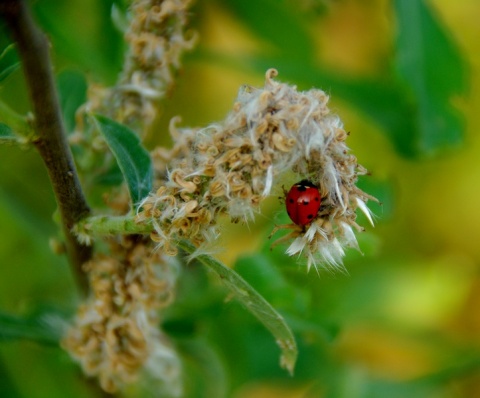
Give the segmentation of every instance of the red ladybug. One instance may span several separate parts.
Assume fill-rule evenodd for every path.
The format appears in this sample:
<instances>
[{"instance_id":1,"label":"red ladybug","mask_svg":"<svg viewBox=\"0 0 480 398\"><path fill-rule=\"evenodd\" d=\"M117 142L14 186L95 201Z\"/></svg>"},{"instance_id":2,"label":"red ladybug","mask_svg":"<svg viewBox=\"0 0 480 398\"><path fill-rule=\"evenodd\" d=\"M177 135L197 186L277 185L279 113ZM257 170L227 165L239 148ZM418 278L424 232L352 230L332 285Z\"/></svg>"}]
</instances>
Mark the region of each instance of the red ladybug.
<instances>
[{"instance_id":1,"label":"red ladybug","mask_svg":"<svg viewBox=\"0 0 480 398\"><path fill-rule=\"evenodd\" d=\"M318 189L311 181L303 180L292 186L286 197L286 207L288 215L295 224L300 226L304 226L308 224L317 216L321 202L321 197Z\"/></svg>"}]
</instances>

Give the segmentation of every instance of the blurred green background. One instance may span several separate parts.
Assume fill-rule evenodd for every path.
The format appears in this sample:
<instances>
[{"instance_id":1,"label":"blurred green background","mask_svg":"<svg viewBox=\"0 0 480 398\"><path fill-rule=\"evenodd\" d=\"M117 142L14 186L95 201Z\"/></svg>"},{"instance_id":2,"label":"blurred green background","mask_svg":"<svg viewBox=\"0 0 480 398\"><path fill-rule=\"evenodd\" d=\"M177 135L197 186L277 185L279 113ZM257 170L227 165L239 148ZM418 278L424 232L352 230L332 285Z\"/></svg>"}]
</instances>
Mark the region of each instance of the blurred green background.
<instances>
[{"instance_id":1,"label":"blurred green background","mask_svg":"<svg viewBox=\"0 0 480 398\"><path fill-rule=\"evenodd\" d=\"M199 46L186 56L173 93L162 105L157 122L148 138L146 146L169 145L168 122L174 115L182 115L182 126L202 126L221 119L229 112L241 84L262 86L266 69L274 66L279 72L278 80L290 82L302 90L318 87L331 94L331 109L340 115L350 135L348 145L372 175L361 179L360 187L379 198L383 205L371 204L377 226L359 234L361 253L349 251L344 261L348 273L309 272L284 255L280 247L270 253L267 237L274 224L287 220L278 198L272 196L254 225L233 225L225 221L219 258L249 281L285 317L295 333L300 351L294 378L278 367L278 349L268 332L235 301L225 301L226 292L196 264L186 265L179 281L178 302L165 313L163 327L179 349L185 365L185 397L356 397L476 397L480 390L480 213L478 203L480 172L480 98L478 94L480 62L480 3L475 0L398 1L374 0L197 0L191 11L191 28L199 32ZM77 366L57 347L51 334L33 333L49 314L72 315L78 299L66 260L53 254L48 242L59 235L53 217L55 204L43 164L35 151L0 144L0 396L5 397L94 397L97 390L84 380ZM43 0L30 3L36 18L51 40L53 59L65 108L84 99L82 80L113 85L121 67L123 49L122 36L111 19L112 6L121 13L124 5L121 1ZM29 112L29 103L20 69L0 83L0 99L21 113ZM136 385L124 394L128 396L157 396ZM11 325L32 325L32 336L14 332ZM2 23L0 41L3 49L9 42ZM14 61L3 59L0 71ZM70 127L72 110L65 113Z\"/></svg>"}]
</instances>

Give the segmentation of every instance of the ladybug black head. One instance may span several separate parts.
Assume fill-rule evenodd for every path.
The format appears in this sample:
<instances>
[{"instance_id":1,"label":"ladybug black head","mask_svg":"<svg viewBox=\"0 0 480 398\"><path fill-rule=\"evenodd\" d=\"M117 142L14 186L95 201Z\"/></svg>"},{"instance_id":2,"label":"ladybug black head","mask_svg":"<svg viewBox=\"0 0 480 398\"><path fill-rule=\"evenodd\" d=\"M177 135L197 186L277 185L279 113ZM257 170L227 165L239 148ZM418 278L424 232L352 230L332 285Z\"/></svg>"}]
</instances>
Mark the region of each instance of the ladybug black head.
<instances>
[{"instance_id":1,"label":"ladybug black head","mask_svg":"<svg viewBox=\"0 0 480 398\"><path fill-rule=\"evenodd\" d=\"M297 188L299 191L303 191L307 189L305 188L317 188L315 184L314 184L309 180L305 179L303 180L302 180L296 184L295 184Z\"/></svg>"}]
</instances>

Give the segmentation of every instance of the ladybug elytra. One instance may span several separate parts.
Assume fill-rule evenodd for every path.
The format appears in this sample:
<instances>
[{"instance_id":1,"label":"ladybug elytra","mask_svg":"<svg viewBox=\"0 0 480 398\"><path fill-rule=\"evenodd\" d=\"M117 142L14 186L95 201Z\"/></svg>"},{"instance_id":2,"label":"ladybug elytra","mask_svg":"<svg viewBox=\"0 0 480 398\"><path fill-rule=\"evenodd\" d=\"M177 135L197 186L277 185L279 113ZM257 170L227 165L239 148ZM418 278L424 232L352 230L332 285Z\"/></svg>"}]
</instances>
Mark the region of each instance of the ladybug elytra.
<instances>
[{"instance_id":1,"label":"ladybug elytra","mask_svg":"<svg viewBox=\"0 0 480 398\"><path fill-rule=\"evenodd\" d=\"M310 180L302 180L292 186L286 196L286 206L287 212L290 218L296 225L303 226L308 224L317 216L321 202L321 197L318 188Z\"/></svg>"}]
</instances>

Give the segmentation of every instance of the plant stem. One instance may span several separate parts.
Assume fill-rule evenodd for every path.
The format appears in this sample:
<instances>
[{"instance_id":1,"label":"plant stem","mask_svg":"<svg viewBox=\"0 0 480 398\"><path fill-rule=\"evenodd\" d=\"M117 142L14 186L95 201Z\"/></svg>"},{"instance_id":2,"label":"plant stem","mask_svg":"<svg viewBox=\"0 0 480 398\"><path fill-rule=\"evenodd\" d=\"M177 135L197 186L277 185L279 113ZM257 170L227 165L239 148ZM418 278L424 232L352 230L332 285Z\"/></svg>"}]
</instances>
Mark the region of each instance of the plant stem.
<instances>
[{"instance_id":1,"label":"plant stem","mask_svg":"<svg viewBox=\"0 0 480 398\"><path fill-rule=\"evenodd\" d=\"M94 216L85 218L76 224L75 229L75 233L79 236L91 237L92 235L101 236L120 234L147 234L153 231L154 227L150 224L140 223L136 223L134 216Z\"/></svg>"},{"instance_id":2,"label":"plant stem","mask_svg":"<svg viewBox=\"0 0 480 398\"><path fill-rule=\"evenodd\" d=\"M49 43L46 37L35 24L26 5L24 0L1 0L0 5L0 16L4 19L13 35L22 63L24 74L26 79L34 114L34 126L37 136L33 141L45 163L60 211L63 231L65 235L67 254L80 289L85 294L88 290L88 281L86 275L82 270L82 265L91 258L93 248L79 243L71 230L76 222L88 215L90 211L80 185L72 154L68 145L54 82L49 53Z\"/></svg>"}]
</instances>

